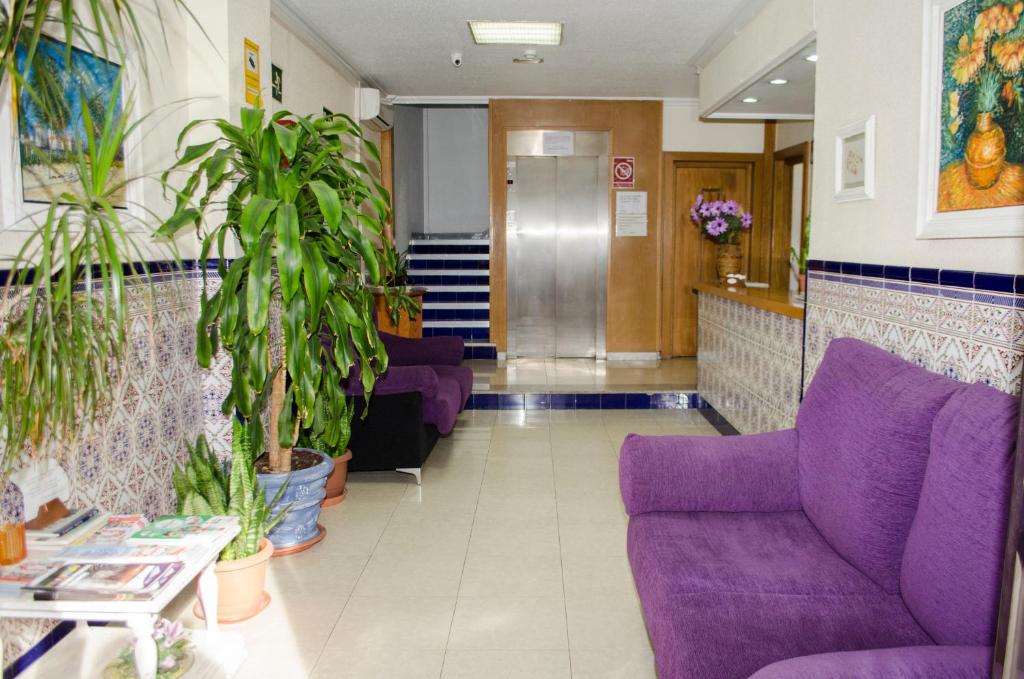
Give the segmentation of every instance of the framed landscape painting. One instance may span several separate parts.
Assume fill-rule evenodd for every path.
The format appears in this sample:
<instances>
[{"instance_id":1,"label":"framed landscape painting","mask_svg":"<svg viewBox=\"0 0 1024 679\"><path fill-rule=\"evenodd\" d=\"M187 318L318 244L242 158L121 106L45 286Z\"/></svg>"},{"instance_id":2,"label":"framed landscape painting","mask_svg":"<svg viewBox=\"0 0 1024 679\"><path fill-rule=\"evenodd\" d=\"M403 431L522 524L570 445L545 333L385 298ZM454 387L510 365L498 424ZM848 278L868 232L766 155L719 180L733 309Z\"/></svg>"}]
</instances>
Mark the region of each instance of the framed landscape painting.
<instances>
[{"instance_id":1,"label":"framed landscape painting","mask_svg":"<svg viewBox=\"0 0 1024 679\"><path fill-rule=\"evenodd\" d=\"M922 238L957 238L1007 236L1024 236L1024 15L1024 3L1019 0L926 0L922 121L922 141L918 236Z\"/></svg>"},{"instance_id":2,"label":"framed landscape painting","mask_svg":"<svg viewBox=\"0 0 1024 679\"><path fill-rule=\"evenodd\" d=\"M97 137L113 93L121 76L121 66L76 47L70 48L70 55L64 43L45 37L39 41L37 58L26 79L31 88L19 87L16 96L16 132L20 167L17 173L23 200L27 203L47 203L65 193L78 194L80 178L76 163L75 149L87 145L86 111ZM127 195L124 186L125 160L123 147L116 152L112 181L123 187L114 193L114 207L127 208ZM43 116L39 100L44 96L56 115ZM26 58L25 49L19 46L16 53L19 71L23 69ZM118 115L124 108L119 94L116 106Z\"/></svg>"}]
</instances>

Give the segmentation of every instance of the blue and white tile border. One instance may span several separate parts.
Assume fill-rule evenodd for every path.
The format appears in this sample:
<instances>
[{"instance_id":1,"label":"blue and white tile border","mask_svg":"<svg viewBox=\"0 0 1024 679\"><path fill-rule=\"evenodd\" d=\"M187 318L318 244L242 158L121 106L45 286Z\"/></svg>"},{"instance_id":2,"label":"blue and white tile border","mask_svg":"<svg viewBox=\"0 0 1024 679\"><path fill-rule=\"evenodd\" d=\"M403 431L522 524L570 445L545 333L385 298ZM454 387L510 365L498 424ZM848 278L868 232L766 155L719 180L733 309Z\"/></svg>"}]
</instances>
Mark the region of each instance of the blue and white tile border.
<instances>
[{"instance_id":1,"label":"blue and white tile border","mask_svg":"<svg viewBox=\"0 0 1024 679\"><path fill-rule=\"evenodd\" d=\"M537 392L531 393L484 393L472 395L465 408L473 410L606 410L691 409L705 408L705 403L695 391L665 391L661 392L624 392L610 393L592 392L558 393Z\"/></svg>"},{"instance_id":2,"label":"blue and white tile border","mask_svg":"<svg viewBox=\"0 0 1024 679\"><path fill-rule=\"evenodd\" d=\"M855 337L884 348L927 369L966 382L982 381L1008 393L1019 393L1024 352L1024 275L1018 275L812 260L808 264L804 385L809 384L829 342L836 337Z\"/></svg>"}]
</instances>

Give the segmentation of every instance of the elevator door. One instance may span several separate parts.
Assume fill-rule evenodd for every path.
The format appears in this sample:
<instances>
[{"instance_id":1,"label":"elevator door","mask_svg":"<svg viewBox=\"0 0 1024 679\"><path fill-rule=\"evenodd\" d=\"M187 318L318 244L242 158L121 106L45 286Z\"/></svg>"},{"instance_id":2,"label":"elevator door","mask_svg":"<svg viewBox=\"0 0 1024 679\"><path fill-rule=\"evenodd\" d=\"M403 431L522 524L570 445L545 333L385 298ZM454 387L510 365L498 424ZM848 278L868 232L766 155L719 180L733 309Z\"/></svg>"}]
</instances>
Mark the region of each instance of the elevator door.
<instances>
[{"instance_id":1,"label":"elevator door","mask_svg":"<svg viewBox=\"0 0 1024 679\"><path fill-rule=\"evenodd\" d=\"M510 313L509 318L509 354L521 357L604 357L604 267L607 244L601 213L607 194L601 183L602 158L596 156L522 157L515 158L515 188L509 194L510 219L508 224Z\"/></svg>"}]
</instances>

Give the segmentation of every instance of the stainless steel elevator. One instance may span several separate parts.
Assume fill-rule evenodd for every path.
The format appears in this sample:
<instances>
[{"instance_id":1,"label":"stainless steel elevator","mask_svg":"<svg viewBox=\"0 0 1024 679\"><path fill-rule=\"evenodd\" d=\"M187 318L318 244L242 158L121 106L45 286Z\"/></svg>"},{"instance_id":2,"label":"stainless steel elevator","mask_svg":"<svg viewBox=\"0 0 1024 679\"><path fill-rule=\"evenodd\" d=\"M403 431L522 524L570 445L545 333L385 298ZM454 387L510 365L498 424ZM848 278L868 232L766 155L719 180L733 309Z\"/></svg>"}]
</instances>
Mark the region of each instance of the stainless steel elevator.
<instances>
[{"instance_id":1,"label":"stainless steel elevator","mask_svg":"<svg viewBox=\"0 0 1024 679\"><path fill-rule=\"evenodd\" d=\"M508 355L512 357L572 357L605 358L606 287L608 252L608 132L508 131L506 240L508 283Z\"/></svg>"}]
</instances>

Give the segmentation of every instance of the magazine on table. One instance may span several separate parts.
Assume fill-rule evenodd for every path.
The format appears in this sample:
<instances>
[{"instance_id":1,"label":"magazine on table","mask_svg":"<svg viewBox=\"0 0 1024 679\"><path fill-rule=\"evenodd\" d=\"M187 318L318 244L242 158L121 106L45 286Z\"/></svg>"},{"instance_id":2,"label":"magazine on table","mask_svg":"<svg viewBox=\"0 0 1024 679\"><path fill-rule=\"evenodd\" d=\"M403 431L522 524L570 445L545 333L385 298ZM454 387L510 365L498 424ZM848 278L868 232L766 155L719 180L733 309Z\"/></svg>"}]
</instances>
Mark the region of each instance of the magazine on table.
<instances>
[{"instance_id":1,"label":"magazine on table","mask_svg":"<svg viewBox=\"0 0 1024 679\"><path fill-rule=\"evenodd\" d=\"M93 545L115 545L125 543L132 534L146 526L148 522L144 514L133 514L131 515L116 515L106 516L104 523L84 540L82 544Z\"/></svg>"},{"instance_id":2,"label":"magazine on table","mask_svg":"<svg viewBox=\"0 0 1024 679\"><path fill-rule=\"evenodd\" d=\"M130 539L131 543L165 543L170 542L211 544L224 535L232 535L238 531L238 517L201 515L190 516L178 515L165 515L157 518L147 526L133 533Z\"/></svg>"},{"instance_id":3,"label":"magazine on table","mask_svg":"<svg viewBox=\"0 0 1024 679\"><path fill-rule=\"evenodd\" d=\"M58 547L78 543L84 541L101 527L108 516L100 512L85 515L89 518L81 519L62 534L42 534L38 533L32 534L26 531L26 545L31 548L44 547Z\"/></svg>"},{"instance_id":4,"label":"magazine on table","mask_svg":"<svg viewBox=\"0 0 1024 679\"><path fill-rule=\"evenodd\" d=\"M167 563L129 563L125 564L99 563L73 563L57 566L35 580L24 588L42 594L35 598L50 599L94 599L105 598L116 599L123 598L141 600L152 599L185 567L183 562Z\"/></svg>"},{"instance_id":5,"label":"magazine on table","mask_svg":"<svg viewBox=\"0 0 1024 679\"><path fill-rule=\"evenodd\" d=\"M12 566L0 568L0 598L15 598L20 595L22 588L54 569L54 563L47 558L28 558Z\"/></svg>"},{"instance_id":6,"label":"magazine on table","mask_svg":"<svg viewBox=\"0 0 1024 679\"><path fill-rule=\"evenodd\" d=\"M42 540L63 537L96 517L101 513L94 506L84 509L72 510L68 515L53 521L44 527L34 529L26 528L25 534L27 539Z\"/></svg>"},{"instance_id":7,"label":"magazine on table","mask_svg":"<svg viewBox=\"0 0 1024 679\"><path fill-rule=\"evenodd\" d=\"M194 543L156 544L95 544L90 542L82 545L71 545L53 554L52 560L70 563L144 564L159 563L186 562L203 558L209 551L208 546Z\"/></svg>"}]
</instances>

